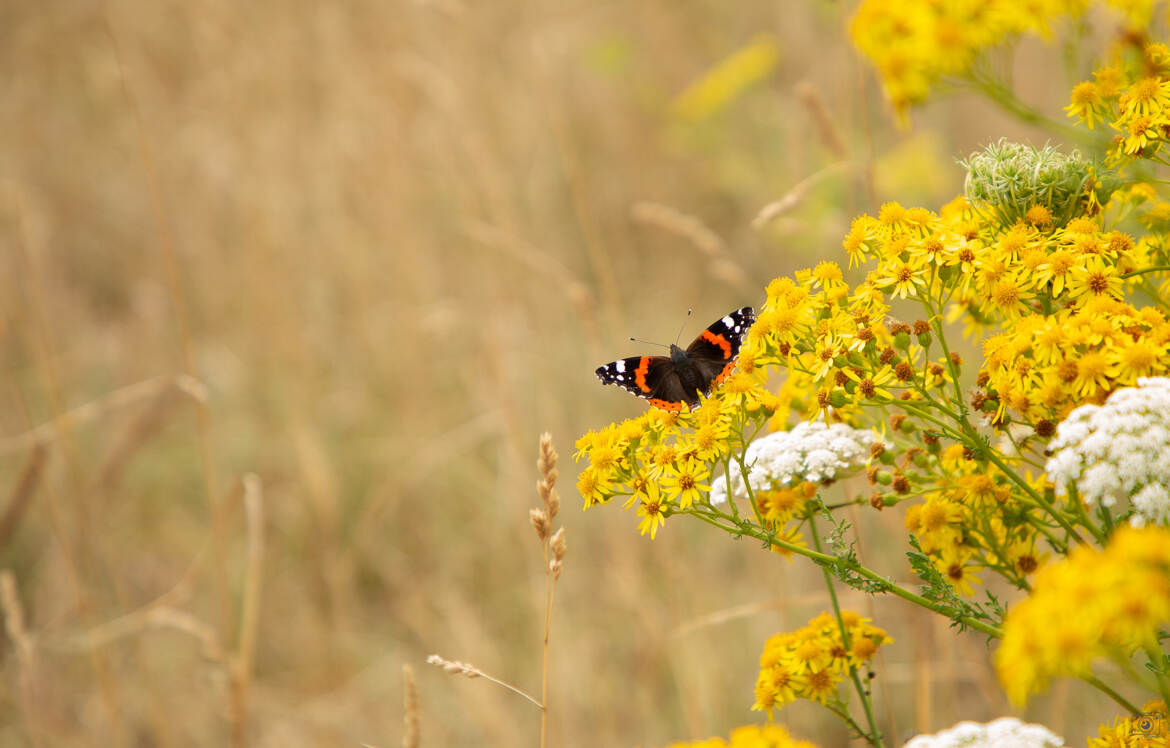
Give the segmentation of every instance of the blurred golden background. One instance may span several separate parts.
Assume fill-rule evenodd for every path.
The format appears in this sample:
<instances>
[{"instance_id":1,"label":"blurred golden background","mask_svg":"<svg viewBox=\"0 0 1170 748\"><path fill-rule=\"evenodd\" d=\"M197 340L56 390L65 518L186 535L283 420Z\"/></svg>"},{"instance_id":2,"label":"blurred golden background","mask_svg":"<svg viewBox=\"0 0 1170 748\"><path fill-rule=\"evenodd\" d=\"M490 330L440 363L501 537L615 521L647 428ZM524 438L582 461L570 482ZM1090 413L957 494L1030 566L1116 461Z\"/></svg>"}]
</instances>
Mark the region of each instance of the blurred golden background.
<instances>
[{"instance_id":1,"label":"blurred golden background","mask_svg":"<svg viewBox=\"0 0 1170 748\"><path fill-rule=\"evenodd\" d=\"M677 521L650 543L618 504L581 514L571 455L577 434L640 411L644 404L594 379L598 364L643 351L628 335L668 342L693 306L685 338L732 308L761 302L767 280L839 254L850 219L890 199L935 208L962 189L957 158L993 138L1034 136L975 97L951 96L916 115L914 130L898 131L846 37L849 2L467 2L463 0L268 4L47 1L0 8L0 241L0 339L5 383L0 412L0 594L6 626L0 650L0 746L388 746L402 743L403 663L416 668L423 745L536 745L539 714L530 704L485 682L451 677L422 663L434 651L538 693L544 598L541 548L529 525L539 433L550 430L561 455L561 515L570 548L553 613L549 743L564 746L657 746L763 720L749 710L759 651L767 635L799 626L827 606L819 571ZM845 594L844 603L874 617L896 637L881 663L878 702L890 737L1008 713L980 637L961 637L898 602ZM1058 51L1028 43L1015 56L1021 96L1058 117L1069 87L1044 71ZM904 579L900 512L858 512L864 558ZM795 734L834 747L849 737L822 709L800 702L779 715ZM1034 714L1071 739L1085 730L1060 688Z\"/></svg>"}]
</instances>

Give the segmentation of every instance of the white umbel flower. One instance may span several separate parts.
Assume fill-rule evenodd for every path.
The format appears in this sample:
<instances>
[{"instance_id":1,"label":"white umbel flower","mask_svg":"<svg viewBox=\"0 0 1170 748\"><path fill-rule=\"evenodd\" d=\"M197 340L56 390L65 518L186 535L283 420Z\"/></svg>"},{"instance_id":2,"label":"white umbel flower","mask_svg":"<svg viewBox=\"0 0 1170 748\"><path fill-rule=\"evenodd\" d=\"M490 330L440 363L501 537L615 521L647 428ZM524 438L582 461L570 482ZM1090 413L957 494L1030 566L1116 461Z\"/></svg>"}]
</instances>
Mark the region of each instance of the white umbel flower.
<instances>
[{"instance_id":1,"label":"white umbel flower","mask_svg":"<svg viewBox=\"0 0 1170 748\"><path fill-rule=\"evenodd\" d=\"M1128 499L1135 510L1129 522L1138 528L1147 524L1170 525L1170 406L1170 378L1139 378L1137 386L1116 390L1101 406L1088 405L1077 408L1058 426L1056 436L1049 447L1052 453L1045 470L1056 486L1057 496L1067 495L1069 484L1075 485L1082 500L1089 504L1110 508Z\"/></svg>"},{"instance_id":2,"label":"white umbel flower","mask_svg":"<svg viewBox=\"0 0 1170 748\"><path fill-rule=\"evenodd\" d=\"M985 724L967 721L961 722L946 730L933 734L916 736L906 743L902 748L1057 748L1065 745L1064 740L1041 725L1028 724L1011 717L1004 717Z\"/></svg>"},{"instance_id":3,"label":"white umbel flower","mask_svg":"<svg viewBox=\"0 0 1170 748\"><path fill-rule=\"evenodd\" d=\"M843 478L864 466L869 456L870 445L877 439L871 431L855 429L844 424L827 425L818 421L800 423L791 430L771 433L756 440L748 446L745 455L745 463L748 467L748 481L753 491L766 490L796 485L803 482L818 483ZM710 498L713 505L727 502L727 482L724 475L712 480ZM733 487L735 497L747 497L742 476L733 468Z\"/></svg>"}]
</instances>

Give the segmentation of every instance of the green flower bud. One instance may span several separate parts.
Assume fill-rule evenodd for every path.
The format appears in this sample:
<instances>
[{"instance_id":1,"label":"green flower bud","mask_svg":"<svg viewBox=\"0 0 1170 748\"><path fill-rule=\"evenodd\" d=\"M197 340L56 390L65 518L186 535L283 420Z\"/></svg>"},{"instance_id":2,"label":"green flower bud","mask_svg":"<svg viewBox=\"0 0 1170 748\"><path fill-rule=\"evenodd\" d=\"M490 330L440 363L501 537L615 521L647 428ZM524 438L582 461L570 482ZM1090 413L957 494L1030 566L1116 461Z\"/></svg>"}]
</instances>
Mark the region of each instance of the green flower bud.
<instances>
[{"instance_id":1,"label":"green flower bud","mask_svg":"<svg viewBox=\"0 0 1170 748\"><path fill-rule=\"evenodd\" d=\"M1001 139L959 163L967 170L965 194L968 201L977 208L988 211L1003 228L1025 221L1043 229L1062 226L1075 217L1089 213L1094 206L1104 204L1121 183L1117 175L1084 159L1077 150L1067 155L1048 144L1041 149Z\"/></svg>"}]
</instances>

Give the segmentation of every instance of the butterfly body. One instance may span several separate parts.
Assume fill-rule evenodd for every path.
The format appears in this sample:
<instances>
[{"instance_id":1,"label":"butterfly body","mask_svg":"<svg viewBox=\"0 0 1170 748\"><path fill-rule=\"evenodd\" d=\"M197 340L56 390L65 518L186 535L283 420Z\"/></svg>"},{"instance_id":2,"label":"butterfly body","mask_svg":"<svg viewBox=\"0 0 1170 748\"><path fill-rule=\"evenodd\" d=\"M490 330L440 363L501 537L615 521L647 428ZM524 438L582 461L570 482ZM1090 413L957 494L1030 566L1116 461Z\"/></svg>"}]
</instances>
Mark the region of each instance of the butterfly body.
<instances>
[{"instance_id":1,"label":"butterfly body","mask_svg":"<svg viewBox=\"0 0 1170 748\"><path fill-rule=\"evenodd\" d=\"M681 411L684 405L694 408L698 406L701 395L707 395L713 386L723 381L733 371L742 341L755 318L752 307L745 307L728 314L708 327L685 349L671 344L669 356L639 356L621 359L597 368L596 374L604 384L615 384L640 397L646 398L655 407L671 411Z\"/></svg>"}]
</instances>

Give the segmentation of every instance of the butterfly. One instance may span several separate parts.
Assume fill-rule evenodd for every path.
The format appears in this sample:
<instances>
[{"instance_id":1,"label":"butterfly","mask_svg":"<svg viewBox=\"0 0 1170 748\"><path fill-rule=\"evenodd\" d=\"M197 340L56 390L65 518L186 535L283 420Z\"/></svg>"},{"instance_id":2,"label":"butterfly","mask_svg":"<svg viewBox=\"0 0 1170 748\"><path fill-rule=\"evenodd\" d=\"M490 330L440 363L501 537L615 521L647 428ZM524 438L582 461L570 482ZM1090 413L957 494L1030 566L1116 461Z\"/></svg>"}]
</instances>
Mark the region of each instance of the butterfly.
<instances>
[{"instance_id":1,"label":"butterfly","mask_svg":"<svg viewBox=\"0 0 1170 748\"><path fill-rule=\"evenodd\" d=\"M706 396L714 385L720 383L733 371L741 344L755 318L755 311L750 307L744 307L726 315L709 326L685 350L674 344L670 345L670 356L638 356L621 359L597 368L595 373L603 384L615 384L640 397L646 398L653 406L670 411L681 411L684 405L694 408L698 406L700 395Z\"/></svg>"}]
</instances>

